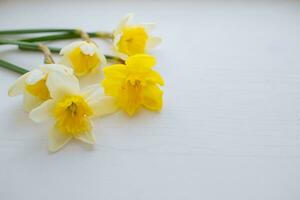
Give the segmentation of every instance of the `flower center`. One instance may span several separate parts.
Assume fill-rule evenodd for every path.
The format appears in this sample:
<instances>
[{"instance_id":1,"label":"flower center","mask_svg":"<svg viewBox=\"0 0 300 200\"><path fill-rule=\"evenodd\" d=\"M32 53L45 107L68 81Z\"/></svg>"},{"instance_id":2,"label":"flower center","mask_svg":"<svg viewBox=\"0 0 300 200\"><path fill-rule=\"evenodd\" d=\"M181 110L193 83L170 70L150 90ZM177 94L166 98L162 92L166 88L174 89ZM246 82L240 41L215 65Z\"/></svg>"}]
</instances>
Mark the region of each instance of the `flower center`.
<instances>
[{"instance_id":1,"label":"flower center","mask_svg":"<svg viewBox=\"0 0 300 200\"><path fill-rule=\"evenodd\" d=\"M121 89L121 97L122 95L121 101L121 105L127 105L130 107L137 107L139 106L141 102L141 98L142 84L140 80L136 79L127 79Z\"/></svg>"},{"instance_id":2,"label":"flower center","mask_svg":"<svg viewBox=\"0 0 300 200\"><path fill-rule=\"evenodd\" d=\"M79 135L79 134L90 131L91 130L91 126L90 122L88 118L89 117L93 114L91 109L86 102L81 96L70 96L60 101L55 105L53 113L56 120L56 127L63 133L69 134L73 136Z\"/></svg>"},{"instance_id":3,"label":"flower center","mask_svg":"<svg viewBox=\"0 0 300 200\"><path fill-rule=\"evenodd\" d=\"M30 94L39 98L42 100L46 100L50 99L50 94L48 89L46 85L46 79L42 79L37 82L33 84L26 84L26 89Z\"/></svg>"},{"instance_id":4,"label":"flower center","mask_svg":"<svg viewBox=\"0 0 300 200\"><path fill-rule=\"evenodd\" d=\"M130 56L133 55L143 53L145 52L146 43L148 38L148 36L144 28L142 27L129 27L131 28L127 28L123 29L122 33L123 33L118 44L119 51L126 54Z\"/></svg>"},{"instance_id":5,"label":"flower center","mask_svg":"<svg viewBox=\"0 0 300 200\"><path fill-rule=\"evenodd\" d=\"M80 75L78 76L84 75L90 72L95 68L99 66L100 62L100 59L96 53L90 54L86 54L83 52L82 51L80 47L76 47L69 55L69 58L71 62L74 69L76 75Z\"/></svg>"}]
</instances>

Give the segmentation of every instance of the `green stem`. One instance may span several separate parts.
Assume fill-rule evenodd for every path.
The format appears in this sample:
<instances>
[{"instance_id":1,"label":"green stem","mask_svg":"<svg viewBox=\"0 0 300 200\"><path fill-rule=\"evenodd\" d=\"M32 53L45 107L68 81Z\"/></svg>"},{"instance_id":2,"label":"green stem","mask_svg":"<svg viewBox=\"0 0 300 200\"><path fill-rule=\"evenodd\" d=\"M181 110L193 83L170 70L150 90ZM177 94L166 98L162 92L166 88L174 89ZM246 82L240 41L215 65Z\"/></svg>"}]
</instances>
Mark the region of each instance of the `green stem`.
<instances>
[{"instance_id":1,"label":"green stem","mask_svg":"<svg viewBox=\"0 0 300 200\"><path fill-rule=\"evenodd\" d=\"M0 45L10 44L11 45L16 45L20 47L20 48L24 48L36 51L41 51L39 44L35 43L23 42L24 41L9 40L5 40L1 39L0 41ZM58 48L53 47L49 47L50 51L54 53L56 53L60 51L60 49Z\"/></svg>"},{"instance_id":2,"label":"green stem","mask_svg":"<svg viewBox=\"0 0 300 200\"><path fill-rule=\"evenodd\" d=\"M36 42L49 41L62 40L67 39L71 39L80 38L80 34L76 33L58 33L60 34L56 34L44 36L36 37L21 39L21 41L30 42ZM114 36L110 33L106 32L88 32L89 37L94 38L112 39L113 37Z\"/></svg>"},{"instance_id":3,"label":"green stem","mask_svg":"<svg viewBox=\"0 0 300 200\"><path fill-rule=\"evenodd\" d=\"M18 73L20 74L24 74L28 72L28 70L15 65L6 61L0 59L0 66L2 67Z\"/></svg>"},{"instance_id":4,"label":"green stem","mask_svg":"<svg viewBox=\"0 0 300 200\"><path fill-rule=\"evenodd\" d=\"M22 50L39 51L41 51L40 47L38 43L33 43L20 41L12 40L5 40L1 39L0 41L0 45L10 44L12 45L16 45ZM120 58L109 55L105 55L105 57L109 60L116 62L125 63L123 62L125 61ZM51 52L54 53L59 53L61 49L59 48L52 47L48 47Z\"/></svg>"},{"instance_id":5,"label":"green stem","mask_svg":"<svg viewBox=\"0 0 300 200\"><path fill-rule=\"evenodd\" d=\"M42 33L59 32L73 32L76 30L74 29L52 29L46 28L44 29L22 29L8 30L4 30L0 31L0 35L4 35L21 34L38 33Z\"/></svg>"}]
</instances>

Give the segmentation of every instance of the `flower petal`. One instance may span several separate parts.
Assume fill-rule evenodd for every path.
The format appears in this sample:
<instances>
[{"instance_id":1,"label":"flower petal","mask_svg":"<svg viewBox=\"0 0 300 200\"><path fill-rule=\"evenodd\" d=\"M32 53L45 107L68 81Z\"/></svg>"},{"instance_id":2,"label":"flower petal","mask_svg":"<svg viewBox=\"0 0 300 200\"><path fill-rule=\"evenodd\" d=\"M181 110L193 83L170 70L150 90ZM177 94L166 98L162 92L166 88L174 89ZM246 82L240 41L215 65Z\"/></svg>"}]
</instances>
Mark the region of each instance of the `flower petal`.
<instances>
[{"instance_id":1,"label":"flower petal","mask_svg":"<svg viewBox=\"0 0 300 200\"><path fill-rule=\"evenodd\" d=\"M145 32L150 32L151 31L155 28L156 24L154 23L144 23L136 26L141 26L147 31Z\"/></svg>"},{"instance_id":2,"label":"flower petal","mask_svg":"<svg viewBox=\"0 0 300 200\"><path fill-rule=\"evenodd\" d=\"M59 150L60 149L72 139L72 136L60 132L55 128L53 128L49 135L48 148L50 152L55 152Z\"/></svg>"},{"instance_id":3,"label":"flower petal","mask_svg":"<svg viewBox=\"0 0 300 200\"><path fill-rule=\"evenodd\" d=\"M84 41L77 41L73 42L68 45L67 45L61 49L60 54L61 55L65 55L69 53L75 48L80 46L81 45L87 43Z\"/></svg>"},{"instance_id":4,"label":"flower petal","mask_svg":"<svg viewBox=\"0 0 300 200\"><path fill-rule=\"evenodd\" d=\"M146 48L148 50L150 50L154 48L160 44L161 42L161 38L157 37L149 37L147 41Z\"/></svg>"},{"instance_id":5,"label":"flower petal","mask_svg":"<svg viewBox=\"0 0 300 200\"><path fill-rule=\"evenodd\" d=\"M9 96L16 96L22 93L25 87L25 80L29 74L31 72L27 72L27 73L18 78L13 85L9 88L8 93Z\"/></svg>"},{"instance_id":6,"label":"flower petal","mask_svg":"<svg viewBox=\"0 0 300 200\"><path fill-rule=\"evenodd\" d=\"M111 114L117 111L118 109L118 107L114 98L110 96L103 96L100 98L94 98L91 102L90 100L89 104L93 111L93 117L101 117L106 115Z\"/></svg>"},{"instance_id":7,"label":"flower petal","mask_svg":"<svg viewBox=\"0 0 300 200\"><path fill-rule=\"evenodd\" d=\"M127 104L125 105L127 106L123 106L123 108L129 116L132 116L139 110L140 106L139 104L129 103Z\"/></svg>"},{"instance_id":8,"label":"flower petal","mask_svg":"<svg viewBox=\"0 0 300 200\"><path fill-rule=\"evenodd\" d=\"M83 88L82 94L85 98L87 101L88 105L92 108L93 112L93 117L99 117L110 114L116 111L117 111L118 107L116 103L114 98L109 96L104 95L103 89L97 84L98 85L92 85L84 89Z\"/></svg>"},{"instance_id":9,"label":"flower petal","mask_svg":"<svg viewBox=\"0 0 300 200\"><path fill-rule=\"evenodd\" d=\"M122 18L117 28L117 31L121 30L122 28L130 24L134 15L133 13L128 13L127 15Z\"/></svg>"},{"instance_id":10,"label":"flower petal","mask_svg":"<svg viewBox=\"0 0 300 200\"><path fill-rule=\"evenodd\" d=\"M153 83L157 83L161 85L164 85L164 81L161 75L157 72L153 70L150 70L152 71L148 73L147 76L146 80L149 81L151 81Z\"/></svg>"},{"instance_id":11,"label":"flower petal","mask_svg":"<svg viewBox=\"0 0 300 200\"><path fill-rule=\"evenodd\" d=\"M32 110L29 114L29 118L35 122L37 122L37 123L45 121L52 117L52 112L55 105L55 100L51 99L46 101L39 106Z\"/></svg>"},{"instance_id":12,"label":"flower petal","mask_svg":"<svg viewBox=\"0 0 300 200\"><path fill-rule=\"evenodd\" d=\"M30 72L25 80L25 83L29 85L33 85L37 83L39 81L45 78L46 76L46 74L42 71L39 69L35 69Z\"/></svg>"},{"instance_id":13,"label":"flower petal","mask_svg":"<svg viewBox=\"0 0 300 200\"><path fill-rule=\"evenodd\" d=\"M160 111L162 107L163 103L163 101L162 97L163 93L159 87L153 84L150 84L143 88L143 90L142 105L147 108L151 110L158 111Z\"/></svg>"},{"instance_id":14,"label":"flower petal","mask_svg":"<svg viewBox=\"0 0 300 200\"><path fill-rule=\"evenodd\" d=\"M73 69L64 65L60 64L43 64L45 65L41 65L40 68L44 73L48 73L46 74L53 72L51 71L55 71L67 74L73 74Z\"/></svg>"},{"instance_id":15,"label":"flower petal","mask_svg":"<svg viewBox=\"0 0 300 200\"><path fill-rule=\"evenodd\" d=\"M24 89L23 96L23 105L24 109L26 112L30 112L30 111L38 106L42 103L42 100L38 97L32 95L25 90Z\"/></svg>"},{"instance_id":16,"label":"flower petal","mask_svg":"<svg viewBox=\"0 0 300 200\"><path fill-rule=\"evenodd\" d=\"M106 58L99 47L94 44L93 44L95 47L95 52L98 57L99 57L101 64L100 62L100 66L104 66L108 63L107 62Z\"/></svg>"},{"instance_id":17,"label":"flower petal","mask_svg":"<svg viewBox=\"0 0 300 200\"><path fill-rule=\"evenodd\" d=\"M103 69L105 77L108 78L125 78L127 75L127 70L126 65L120 64L114 64L116 65L112 65L108 67L106 67Z\"/></svg>"},{"instance_id":18,"label":"flower petal","mask_svg":"<svg viewBox=\"0 0 300 200\"><path fill-rule=\"evenodd\" d=\"M156 65L156 60L154 56L152 56L145 54L139 54L129 57L126 61L126 65L130 68L142 68L140 67L147 68L151 68Z\"/></svg>"},{"instance_id":19,"label":"flower petal","mask_svg":"<svg viewBox=\"0 0 300 200\"><path fill-rule=\"evenodd\" d=\"M78 94L80 90L79 83L78 79L73 75L68 75L58 72L52 72L48 74L48 78L47 79L46 84L49 90L51 98L58 99L65 97L66 95L77 94Z\"/></svg>"},{"instance_id":20,"label":"flower petal","mask_svg":"<svg viewBox=\"0 0 300 200\"><path fill-rule=\"evenodd\" d=\"M74 137L77 139L89 144L94 144L96 143L94 135L90 130L89 132L83 133L78 136Z\"/></svg>"},{"instance_id":21,"label":"flower petal","mask_svg":"<svg viewBox=\"0 0 300 200\"><path fill-rule=\"evenodd\" d=\"M92 84L94 85L90 85L82 89L81 92L80 92L83 97L84 95L84 97L88 102L90 98L94 95L95 91L99 90L97 89L101 90L102 94L103 92L102 86L101 88L99 84Z\"/></svg>"},{"instance_id":22,"label":"flower petal","mask_svg":"<svg viewBox=\"0 0 300 200\"><path fill-rule=\"evenodd\" d=\"M119 79L113 79L107 78L102 81L102 85L104 89L106 95L117 96L119 95L120 90L122 86L122 79L118 80Z\"/></svg>"}]
</instances>

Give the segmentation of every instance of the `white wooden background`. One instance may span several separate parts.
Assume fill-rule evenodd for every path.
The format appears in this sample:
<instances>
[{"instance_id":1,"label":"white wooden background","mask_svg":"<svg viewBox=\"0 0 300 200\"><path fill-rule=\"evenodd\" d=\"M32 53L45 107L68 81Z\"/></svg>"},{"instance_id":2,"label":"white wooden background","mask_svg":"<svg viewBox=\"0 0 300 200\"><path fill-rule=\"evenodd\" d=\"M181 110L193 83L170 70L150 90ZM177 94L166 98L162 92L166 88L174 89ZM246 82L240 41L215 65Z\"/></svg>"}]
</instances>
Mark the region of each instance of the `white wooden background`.
<instances>
[{"instance_id":1,"label":"white wooden background","mask_svg":"<svg viewBox=\"0 0 300 200\"><path fill-rule=\"evenodd\" d=\"M224 3L216 1L102 1L42 1L34 0L18 1L0 0L0 29L51 27L82 27L89 31L102 30L112 30L122 16L129 12L136 12L135 22L158 22L157 28L154 33L163 37L163 44L152 53L157 56L158 62L156 69L161 72L166 81L163 111L159 114L143 111L132 119L121 113L95 121L95 134L97 138L97 145L93 149L74 141L56 154L47 154L47 135L51 124L33 124L22 110L21 97L11 99L7 95L7 89L18 76L14 73L0 68L0 200L42 199L102 200L200 200L300 200L300 29L300 1L229 1ZM33 68L43 62L40 53L20 53L11 46L6 47L0 46L0 59L4 59L28 68ZM107 47L106 43L100 41L100 45ZM56 43L56 47L67 43Z\"/></svg>"}]
</instances>

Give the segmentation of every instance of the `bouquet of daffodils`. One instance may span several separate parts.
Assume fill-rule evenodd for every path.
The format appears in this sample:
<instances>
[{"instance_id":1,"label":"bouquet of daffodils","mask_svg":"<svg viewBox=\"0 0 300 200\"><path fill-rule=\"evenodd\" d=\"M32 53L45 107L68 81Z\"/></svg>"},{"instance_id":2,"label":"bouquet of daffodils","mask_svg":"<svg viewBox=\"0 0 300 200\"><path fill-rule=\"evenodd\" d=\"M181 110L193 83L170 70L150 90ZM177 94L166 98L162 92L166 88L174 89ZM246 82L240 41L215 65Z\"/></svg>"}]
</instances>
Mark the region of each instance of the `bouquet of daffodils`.
<instances>
[{"instance_id":1,"label":"bouquet of daffodils","mask_svg":"<svg viewBox=\"0 0 300 200\"><path fill-rule=\"evenodd\" d=\"M154 24L131 24L133 14L129 14L122 20L117 28L112 33L100 32L86 32L76 29L33 29L0 31L0 35L44 33L56 33L51 35L17 40L8 40L0 39L0 44L16 45L23 50L38 50L44 53L44 63L37 68L30 71L0 59L0 66L22 74L8 90L8 96L23 95L23 105L31 120L38 123L52 119L54 124L49 135L49 152L56 152L72 139L77 139L89 144L95 144L95 137L92 131L92 118L97 117L103 117L121 109L131 117L142 107L154 111L161 111L163 102L163 93L160 86L164 85L164 80L153 68L156 64L156 59L147 53L161 42L160 38L149 35ZM79 78L100 70L105 78L99 83L80 88ZM92 40L93 36L111 40L115 56L104 55L99 45ZM81 38L81 40L72 43L60 49L48 47L40 42L74 38ZM61 59L59 63L54 62L51 53L60 53ZM106 63L114 63L109 65Z\"/></svg>"}]
</instances>

